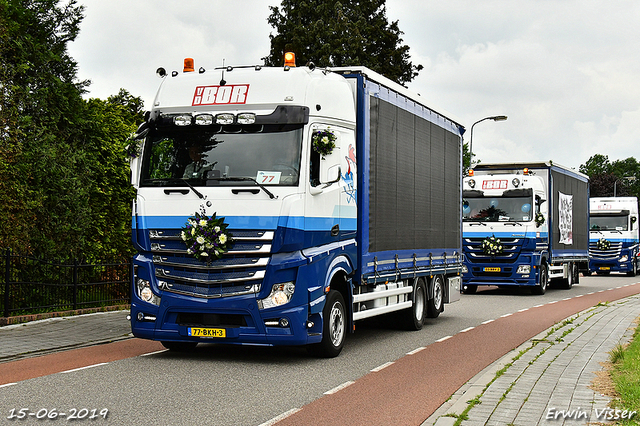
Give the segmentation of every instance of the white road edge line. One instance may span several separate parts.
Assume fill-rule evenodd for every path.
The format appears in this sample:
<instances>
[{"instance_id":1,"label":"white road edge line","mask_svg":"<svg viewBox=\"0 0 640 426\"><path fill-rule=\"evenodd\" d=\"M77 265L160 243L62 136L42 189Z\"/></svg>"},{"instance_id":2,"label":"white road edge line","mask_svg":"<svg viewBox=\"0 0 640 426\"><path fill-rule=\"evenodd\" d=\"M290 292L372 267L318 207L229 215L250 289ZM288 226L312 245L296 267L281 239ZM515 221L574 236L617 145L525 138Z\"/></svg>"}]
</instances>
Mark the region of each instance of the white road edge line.
<instances>
[{"instance_id":1,"label":"white road edge line","mask_svg":"<svg viewBox=\"0 0 640 426\"><path fill-rule=\"evenodd\" d=\"M514 314L510 313L507 313L509 314L505 314L500 317L501 318L505 318Z\"/></svg>"},{"instance_id":2,"label":"white road edge line","mask_svg":"<svg viewBox=\"0 0 640 426\"><path fill-rule=\"evenodd\" d=\"M435 341L438 342L442 342L452 337L453 336L446 336L437 340Z\"/></svg>"},{"instance_id":3,"label":"white road edge line","mask_svg":"<svg viewBox=\"0 0 640 426\"><path fill-rule=\"evenodd\" d=\"M489 319L491 320L487 320L481 323L483 325L488 324L495 321L495 319Z\"/></svg>"},{"instance_id":4,"label":"white road edge line","mask_svg":"<svg viewBox=\"0 0 640 426\"><path fill-rule=\"evenodd\" d=\"M462 333L463 333L474 329L475 327L474 325L473 327L469 327L464 329L459 332Z\"/></svg>"},{"instance_id":5,"label":"white road edge line","mask_svg":"<svg viewBox=\"0 0 640 426\"><path fill-rule=\"evenodd\" d=\"M0 385L0 388L6 387L18 384L16 383L5 383L7 384Z\"/></svg>"},{"instance_id":6,"label":"white road edge line","mask_svg":"<svg viewBox=\"0 0 640 426\"><path fill-rule=\"evenodd\" d=\"M387 367L395 363L393 362L387 362L375 368L370 370L372 372L378 372Z\"/></svg>"},{"instance_id":7,"label":"white road edge line","mask_svg":"<svg viewBox=\"0 0 640 426\"><path fill-rule=\"evenodd\" d=\"M427 348L425 347L419 347L407 353L407 355L413 355Z\"/></svg>"},{"instance_id":8,"label":"white road edge line","mask_svg":"<svg viewBox=\"0 0 640 426\"><path fill-rule=\"evenodd\" d=\"M301 410L298 408L294 408L271 419L259 425L260 426L271 426Z\"/></svg>"},{"instance_id":9,"label":"white road edge line","mask_svg":"<svg viewBox=\"0 0 640 426\"><path fill-rule=\"evenodd\" d=\"M59 373L64 374L78 371L96 367L108 364L108 363L104 362L106 363L100 363L88 366L78 368L64 371L63 371Z\"/></svg>"},{"instance_id":10,"label":"white road edge line","mask_svg":"<svg viewBox=\"0 0 640 426\"><path fill-rule=\"evenodd\" d=\"M531 308L523 308L525 309L521 309L516 312L524 312L529 310Z\"/></svg>"},{"instance_id":11,"label":"white road edge line","mask_svg":"<svg viewBox=\"0 0 640 426\"><path fill-rule=\"evenodd\" d=\"M141 357L149 356L165 352L166 352L170 349L163 349L165 350L154 351L156 352L147 353L139 355Z\"/></svg>"},{"instance_id":12,"label":"white road edge line","mask_svg":"<svg viewBox=\"0 0 640 426\"><path fill-rule=\"evenodd\" d=\"M355 383L354 381L348 381L328 391L324 392L324 395L330 395L335 393Z\"/></svg>"}]
</instances>

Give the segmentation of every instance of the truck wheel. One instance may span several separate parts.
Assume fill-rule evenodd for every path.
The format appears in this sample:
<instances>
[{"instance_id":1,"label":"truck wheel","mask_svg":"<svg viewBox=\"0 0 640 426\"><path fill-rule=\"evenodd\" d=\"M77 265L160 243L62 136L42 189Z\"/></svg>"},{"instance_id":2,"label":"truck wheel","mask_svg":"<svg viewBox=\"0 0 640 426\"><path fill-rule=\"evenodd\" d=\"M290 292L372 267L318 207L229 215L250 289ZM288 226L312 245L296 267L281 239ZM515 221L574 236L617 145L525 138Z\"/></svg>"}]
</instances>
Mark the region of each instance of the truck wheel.
<instances>
[{"instance_id":1,"label":"truck wheel","mask_svg":"<svg viewBox=\"0 0 640 426\"><path fill-rule=\"evenodd\" d=\"M567 289L571 289L574 283L575 273L574 275L574 270L577 266L573 263L569 263L569 271L567 279L563 279L564 288Z\"/></svg>"},{"instance_id":2,"label":"truck wheel","mask_svg":"<svg viewBox=\"0 0 640 426\"><path fill-rule=\"evenodd\" d=\"M431 286L433 298L427 300L427 318L437 318L443 309L444 291L444 278L440 275L436 275L432 280Z\"/></svg>"},{"instance_id":3,"label":"truck wheel","mask_svg":"<svg viewBox=\"0 0 640 426\"><path fill-rule=\"evenodd\" d=\"M344 300L340 292L334 290L330 290L327 296L323 310L323 330L322 341L317 344L310 345L308 349L310 353L316 356L326 358L332 358L339 355L343 347L346 335L347 328Z\"/></svg>"},{"instance_id":4,"label":"truck wheel","mask_svg":"<svg viewBox=\"0 0 640 426\"><path fill-rule=\"evenodd\" d=\"M636 276L637 272L637 266L636 259L634 256L632 259L632 270L627 273L627 276L633 277Z\"/></svg>"},{"instance_id":5,"label":"truck wheel","mask_svg":"<svg viewBox=\"0 0 640 426\"><path fill-rule=\"evenodd\" d=\"M163 346L171 351L178 352L188 352L192 350L197 346L198 342L181 342L165 341L160 342Z\"/></svg>"},{"instance_id":6,"label":"truck wheel","mask_svg":"<svg viewBox=\"0 0 640 426\"><path fill-rule=\"evenodd\" d=\"M422 329L424 323L425 313L425 308L427 301L425 282L423 278L419 278L416 282L413 294L413 300L412 307L407 309L402 312L404 316L403 320L406 328L413 331Z\"/></svg>"},{"instance_id":7,"label":"truck wheel","mask_svg":"<svg viewBox=\"0 0 640 426\"><path fill-rule=\"evenodd\" d=\"M546 264L541 264L539 268L540 270L539 275L539 281L536 286L532 287L532 293L537 295L541 295L545 294L547 288L548 282L548 270Z\"/></svg>"}]
</instances>

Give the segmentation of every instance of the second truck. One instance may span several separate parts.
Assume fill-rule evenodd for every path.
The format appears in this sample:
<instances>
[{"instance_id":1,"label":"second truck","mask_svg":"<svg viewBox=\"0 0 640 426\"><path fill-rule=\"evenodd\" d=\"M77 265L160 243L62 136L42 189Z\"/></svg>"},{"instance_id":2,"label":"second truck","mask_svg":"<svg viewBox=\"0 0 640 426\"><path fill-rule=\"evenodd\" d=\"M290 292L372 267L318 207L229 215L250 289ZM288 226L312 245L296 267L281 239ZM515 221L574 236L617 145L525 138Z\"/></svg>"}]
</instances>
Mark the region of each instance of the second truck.
<instances>
[{"instance_id":1,"label":"second truck","mask_svg":"<svg viewBox=\"0 0 640 426\"><path fill-rule=\"evenodd\" d=\"M463 180L463 247L464 257L463 280L463 293L474 293L478 286L493 285L503 287L521 286L530 288L534 294L544 294L550 281L568 288L579 281L579 271L587 269L589 257L589 194L588 177L578 172L550 162L534 163L479 164Z\"/></svg>"}]
</instances>

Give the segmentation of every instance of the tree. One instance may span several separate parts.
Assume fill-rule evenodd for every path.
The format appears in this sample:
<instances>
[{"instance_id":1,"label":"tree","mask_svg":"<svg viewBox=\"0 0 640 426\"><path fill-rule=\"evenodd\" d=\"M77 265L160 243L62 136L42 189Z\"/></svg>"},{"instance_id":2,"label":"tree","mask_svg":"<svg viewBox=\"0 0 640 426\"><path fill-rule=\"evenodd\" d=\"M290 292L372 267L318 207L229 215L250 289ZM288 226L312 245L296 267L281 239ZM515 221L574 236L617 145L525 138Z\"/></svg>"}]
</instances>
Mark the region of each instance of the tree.
<instances>
[{"instance_id":1,"label":"tree","mask_svg":"<svg viewBox=\"0 0 640 426\"><path fill-rule=\"evenodd\" d=\"M122 232L130 226L130 203L132 195L124 146L127 138L141 120L140 112L141 100L123 91L106 101L81 99L90 81L77 81L77 64L67 53L67 44L78 36L83 9L72 0L65 4L57 0L1 0L0 8L0 248L10 248L15 252L47 257L74 258L83 261L106 259L107 255L126 256L129 237Z\"/></svg>"},{"instance_id":2,"label":"tree","mask_svg":"<svg viewBox=\"0 0 640 426\"><path fill-rule=\"evenodd\" d=\"M579 167L579 171L589 176L590 180L590 197L634 196L640 198L640 165L636 159L632 157L622 160L616 160L611 163L607 155L595 154L584 164Z\"/></svg>"},{"instance_id":3,"label":"tree","mask_svg":"<svg viewBox=\"0 0 640 426\"><path fill-rule=\"evenodd\" d=\"M276 35L270 34L271 47L269 56L262 58L268 66L282 66L285 51L295 52L298 63L303 64L311 62L320 67L365 66L401 84L407 83L414 79L423 67L419 65L414 66L409 60L409 47L403 44L397 20L389 23L386 16L385 0L282 0L281 7L270 6L271 14L268 19L269 24L276 30Z\"/></svg>"}]
</instances>

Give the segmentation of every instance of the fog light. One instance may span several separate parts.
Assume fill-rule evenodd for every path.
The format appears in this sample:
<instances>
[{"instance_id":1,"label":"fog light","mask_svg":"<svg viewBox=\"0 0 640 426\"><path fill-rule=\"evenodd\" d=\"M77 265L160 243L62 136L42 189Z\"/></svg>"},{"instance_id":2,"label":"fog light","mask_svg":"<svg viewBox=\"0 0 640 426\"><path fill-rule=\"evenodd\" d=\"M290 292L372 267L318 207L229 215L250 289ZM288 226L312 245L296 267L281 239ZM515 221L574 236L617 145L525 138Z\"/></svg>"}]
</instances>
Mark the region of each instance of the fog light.
<instances>
[{"instance_id":1,"label":"fog light","mask_svg":"<svg viewBox=\"0 0 640 426\"><path fill-rule=\"evenodd\" d=\"M139 321L143 321L144 319L144 314L142 312L138 312L137 316L137 320Z\"/></svg>"},{"instance_id":2,"label":"fog light","mask_svg":"<svg viewBox=\"0 0 640 426\"><path fill-rule=\"evenodd\" d=\"M464 274L468 273L468 269L466 265L462 265L461 273L462 272Z\"/></svg>"},{"instance_id":3,"label":"fog light","mask_svg":"<svg viewBox=\"0 0 640 426\"><path fill-rule=\"evenodd\" d=\"M280 318L280 326L284 328L284 327L288 327L289 323L289 322L286 318L282 318L281 320Z\"/></svg>"}]
</instances>

